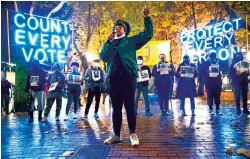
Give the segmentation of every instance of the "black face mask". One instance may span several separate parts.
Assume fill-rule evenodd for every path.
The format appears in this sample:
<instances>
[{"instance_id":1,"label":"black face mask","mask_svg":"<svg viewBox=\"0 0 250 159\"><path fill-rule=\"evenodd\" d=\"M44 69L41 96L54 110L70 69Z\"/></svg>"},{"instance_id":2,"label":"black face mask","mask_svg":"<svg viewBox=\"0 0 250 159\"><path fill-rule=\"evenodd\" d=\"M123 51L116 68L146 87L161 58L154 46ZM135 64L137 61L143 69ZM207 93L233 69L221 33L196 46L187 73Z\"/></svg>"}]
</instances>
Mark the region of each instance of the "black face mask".
<instances>
[{"instance_id":1,"label":"black face mask","mask_svg":"<svg viewBox=\"0 0 250 159\"><path fill-rule=\"evenodd\" d=\"M165 62L165 58L160 58L161 60L161 62Z\"/></svg>"},{"instance_id":2,"label":"black face mask","mask_svg":"<svg viewBox=\"0 0 250 159\"><path fill-rule=\"evenodd\" d=\"M217 59L215 58L214 58L210 59L210 60L212 64L216 64L217 63Z\"/></svg>"},{"instance_id":3,"label":"black face mask","mask_svg":"<svg viewBox=\"0 0 250 159\"><path fill-rule=\"evenodd\" d=\"M190 60L189 59L185 59L184 58L183 63L188 65L190 62Z\"/></svg>"}]
</instances>

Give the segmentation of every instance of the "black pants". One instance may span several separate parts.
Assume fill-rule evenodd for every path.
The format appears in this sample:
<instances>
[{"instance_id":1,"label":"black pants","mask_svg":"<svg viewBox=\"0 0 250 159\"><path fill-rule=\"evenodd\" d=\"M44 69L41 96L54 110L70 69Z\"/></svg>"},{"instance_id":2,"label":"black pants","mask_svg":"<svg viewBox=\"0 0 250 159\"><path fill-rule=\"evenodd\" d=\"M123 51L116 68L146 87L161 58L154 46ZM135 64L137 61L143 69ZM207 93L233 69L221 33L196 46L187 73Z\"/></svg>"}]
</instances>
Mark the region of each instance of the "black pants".
<instances>
[{"instance_id":1,"label":"black pants","mask_svg":"<svg viewBox=\"0 0 250 159\"><path fill-rule=\"evenodd\" d=\"M220 101L221 89L221 85L209 85L211 86L206 86L207 96L207 103L209 107L210 110L213 110L213 102L214 102L216 106L216 110L219 110L220 108Z\"/></svg>"},{"instance_id":2,"label":"black pants","mask_svg":"<svg viewBox=\"0 0 250 159\"><path fill-rule=\"evenodd\" d=\"M8 94L1 94L1 110L3 108L3 109L6 113L7 115L9 112L9 99L10 101L9 96ZM2 107L3 105L4 107Z\"/></svg>"},{"instance_id":3,"label":"black pants","mask_svg":"<svg viewBox=\"0 0 250 159\"><path fill-rule=\"evenodd\" d=\"M100 99L101 96L100 87L95 87L94 90L90 90L89 88L88 93L87 102L85 110L85 114L86 116L89 112L90 107L92 103L94 96L96 101L95 106L95 113L97 113L99 109Z\"/></svg>"},{"instance_id":4,"label":"black pants","mask_svg":"<svg viewBox=\"0 0 250 159\"><path fill-rule=\"evenodd\" d=\"M128 124L130 132L130 134L135 133L136 127L136 121L135 104L135 100L136 82L136 77L128 76L120 76L114 77L116 76L111 76L110 79L110 93L112 104L113 110L112 119L113 123L113 127L115 135L120 136L121 127L122 121L122 112L123 102L126 110Z\"/></svg>"},{"instance_id":5,"label":"black pants","mask_svg":"<svg viewBox=\"0 0 250 159\"><path fill-rule=\"evenodd\" d=\"M44 116L47 117L48 117L48 116L53 105L55 100L56 100L56 117L59 117L60 115L60 113L62 105L62 97L57 97L59 98L47 98L47 105L45 109Z\"/></svg>"},{"instance_id":6,"label":"black pants","mask_svg":"<svg viewBox=\"0 0 250 159\"><path fill-rule=\"evenodd\" d=\"M248 85L244 85L246 86L233 86L234 90L234 94L235 102L237 110L238 111L240 111L240 102L241 96L242 94L243 102L243 111L247 111L248 110L247 105L247 97L248 89Z\"/></svg>"},{"instance_id":7,"label":"black pants","mask_svg":"<svg viewBox=\"0 0 250 159\"><path fill-rule=\"evenodd\" d=\"M169 107L170 90L171 84L170 82L166 82L166 84L157 86L158 97L158 101L160 106L161 111L164 112L168 111Z\"/></svg>"},{"instance_id":8,"label":"black pants","mask_svg":"<svg viewBox=\"0 0 250 159\"><path fill-rule=\"evenodd\" d=\"M68 100L66 108L66 115L68 115L72 102L74 103L74 113L78 112L77 111L78 105L79 105L79 101L81 90L80 85L74 85L72 86L73 85L69 86L67 90Z\"/></svg>"}]
</instances>

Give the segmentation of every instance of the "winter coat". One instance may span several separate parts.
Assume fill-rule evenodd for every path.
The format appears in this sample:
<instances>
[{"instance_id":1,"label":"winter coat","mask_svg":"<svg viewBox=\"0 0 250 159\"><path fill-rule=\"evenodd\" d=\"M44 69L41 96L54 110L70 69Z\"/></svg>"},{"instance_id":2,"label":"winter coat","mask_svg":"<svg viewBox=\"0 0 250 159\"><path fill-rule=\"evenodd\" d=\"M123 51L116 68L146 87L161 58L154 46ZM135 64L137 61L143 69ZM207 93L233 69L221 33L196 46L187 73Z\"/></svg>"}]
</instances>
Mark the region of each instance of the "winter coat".
<instances>
[{"instance_id":1,"label":"winter coat","mask_svg":"<svg viewBox=\"0 0 250 159\"><path fill-rule=\"evenodd\" d=\"M4 79L5 80L1 80L1 94L4 95L9 95L10 94L9 90L11 87L11 86L8 80Z\"/></svg>"},{"instance_id":2,"label":"winter coat","mask_svg":"<svg viewBox=\"0 0 250 159\"><path fill-rule=\"evenodd\" d=\"M196 96L196 90L195 79L198 75L198 73L196 69L195 68L194 76L193 78L183 77L180 76L179 73L181 70L181 66L188 66L196 68L196 66L194 64L186 65L183 63L181 63L178 68L177 71L176 78L179 78L179 80L177 88L177 98L181 99L184 98L192 98Z\"/></svg>"},{"instance_id":3,"label":"winter coat","mask_svg":"<svg viewBox=\"0 0 250 159\"><path fill-rule=\"evenodd\" d=\"M58 82L58 83L55 90L51 91L48 92L47 98L59 98L64 96L65 94L65 77L60 71L57 71L53 72L53 73L49 75L47 83L47 84L50 89L51 84Z\"/></svg>"},{"instance_id":4,"label":"winter coat","mask_svg":"<svg viewBox=\"0 0 250 159\"><path fill-rule=\"evenodd\" d=\"M100 87L102 83L104 80L104 74L101 68L98 68L98 71L100 71L100 79L98 81L94 81L92 72L95 71L96 71L93 67L89 67L91 68L87 69L85 76L85 80L87 81L87 85L88 89L94 91L95 87Z\"/></svg>"},{"instance_id":5,"label":"winter coat","mask_svg":"<svg viewBox=\"0 0 250 159\"><path fill-rule=\"evenodd\" d=\"M47 72L39 68L35 68L31 69L28 73L28 74L26 86L26 91L27 93L29 89L30 89L34 91L43 91L45 90L45 86L46 82ZM38 86L31 86L31 82L30 81L32 76L38 76L39 78Z\"/></svg>"},{"instance_id":6,"label":"winter coat","mask_svg":"<svg viewBox=\"0 0 250 159\"><path fill-rule=\"evenodd\" d=\"M150 18L144 18L144 31L138 34L131 37L129 37L125 36L121 41L117 47L117 40L113 40L112 42L108 41L105 43L103 48L100 54L100 57L103 62L107 62L107 73L112 75L112 71L114 71L113 59L116 53L116 50L118 51L117 53L120 57L121 61L125 68L127 72L130 76L138 76L137 67L136 54L136 50L140 49L140 48L148 42L153 36L153 26L152 22Z\"/></svg>"}]
</instances>

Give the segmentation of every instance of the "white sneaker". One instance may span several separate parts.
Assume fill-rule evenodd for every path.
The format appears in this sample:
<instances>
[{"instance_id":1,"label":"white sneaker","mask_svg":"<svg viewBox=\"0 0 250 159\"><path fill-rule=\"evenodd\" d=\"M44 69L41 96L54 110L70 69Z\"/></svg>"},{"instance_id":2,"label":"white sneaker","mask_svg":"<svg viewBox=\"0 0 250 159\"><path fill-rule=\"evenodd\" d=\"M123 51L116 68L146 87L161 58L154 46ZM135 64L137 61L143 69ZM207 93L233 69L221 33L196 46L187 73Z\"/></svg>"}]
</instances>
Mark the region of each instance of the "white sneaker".
<instances>
[{"instance_id":1,"label":"white sneaker","mask_svg":"<svg viewBox=\"0 0 250 159\"><path fill-rule=\"evenodd\" d=\"M115 135L110 136L109 138L104 141L104 144L111 144L118 143L122 141L120 137Z\"/></svg>"},{"instance_id":2,"label":"white sneaker","mask_svg":"<svg viewBox=\"0 0 250 159\"><path fill-rule=\"evenodd\" d=\"M139 141L138 136L134 133L133 132L130 136L131 145L134 146L138 146L139 145Z\"/></svg>"},{"instance_id":3,"label":"white sneaker","mask_svg":"<svg viewBox=\"0 0 250 159\"><path fill-rule=\"evenodd\" d=\"M88 120L88 116L86 115L85 114L82 118L82 120Z\"/></svg>"},{"instance_id":4,"label":"white sneaker","mask_svg":"<svg viewBox=\"0 0 250 159\"><path fill-rule=\"evenodd\" d=\"M56 116L55 119L56 121L60 121L60 117L58 116Z\"/></svg>"},{"instance_id":5,"label":"white sneaker","mask_svg":"<svg viewBox=\"0 0 250 159\"><path fill-rule=\"evenodd\" d=\"M64 120L65 121L69 120L68 119L68 115L65 115Z\"/></svg>"},{"instance_id":6,"label":"white sneaker","mask_svg":"<svg viewBox=\"0 0 250 159\"><path fill-rule=\"evenodd\" d=\"M75 112L73 115L73 119L77 119L77 114Z\"/></svg>"},{"instance_id":7,"label":"white sneaker","mask_svg":"<svg viewBox=\"0 0 250 159\"><path fill-rule=\"evenodd\" d=\"M212 110L210 110L209 113L210 115L214 115L214 111Z\"/></svg>"},{"instance_id":8,"label":"white sneaker","mask_svg":"<svg viewBox=\"0 0 250 159\"><path fill-rule=\"evenodd\" d=\"M94 117L95 119L99 119L99 115L96 113L95 112Z\"/></svg>"}]
</instances>

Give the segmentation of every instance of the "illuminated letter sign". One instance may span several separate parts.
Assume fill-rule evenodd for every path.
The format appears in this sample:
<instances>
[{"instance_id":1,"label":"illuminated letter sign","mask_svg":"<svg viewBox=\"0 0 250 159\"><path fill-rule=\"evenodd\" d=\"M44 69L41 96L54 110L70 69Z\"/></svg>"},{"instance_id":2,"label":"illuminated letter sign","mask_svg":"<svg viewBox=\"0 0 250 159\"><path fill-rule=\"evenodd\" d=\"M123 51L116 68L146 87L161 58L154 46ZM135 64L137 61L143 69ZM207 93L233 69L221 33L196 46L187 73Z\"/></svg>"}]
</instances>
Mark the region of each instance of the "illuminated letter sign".
<instances>
[{"instance_id":1,"label":"illuminated letter sign","mask_svg":"<svg viewBox=\"0 0 250 159\"><path fill-rule=\"evenodd\" d=\"M37 58L42 64L44 61L53 63L56 62L62 63L66 63L67 50L70 48L71 41L72 39L71 35L70 24L68 21L64 21L53 19L48 19L41 17L33 16L29 16L25 14L18 13L14 15L13 22L14 30L13 34L15 43L19 46L17 51L22 53L24 58L27 62L35 58Z\"/></svg>"},{"instance_id":2,"label":"illuminated letter sign","mask_svg":"<svg viewBox=\"0 0 250 159\"><path fill-rule=\"evenodd\" d=\"M232 47L232 45L235 45L234 36L234 32L232 32L238 30L243 27L242 26L242 20L243 19L240 18L229 21L222 22L207 26L204 28L188 31L190 32L181 32L181 36L180 41L183 45L183 48L184 54L188 54L192 58L190 59L195 59L198 54L199 59L204 58L204 54L212 52L216 52L219 59L224 61L229 59L230 57L233 58L233 53L235 53L235 50L240 50L239 47Z\"/></svg>"}]
</instances>

